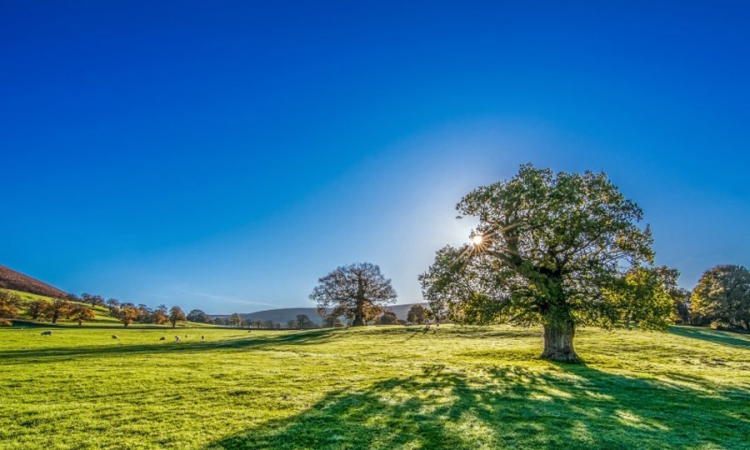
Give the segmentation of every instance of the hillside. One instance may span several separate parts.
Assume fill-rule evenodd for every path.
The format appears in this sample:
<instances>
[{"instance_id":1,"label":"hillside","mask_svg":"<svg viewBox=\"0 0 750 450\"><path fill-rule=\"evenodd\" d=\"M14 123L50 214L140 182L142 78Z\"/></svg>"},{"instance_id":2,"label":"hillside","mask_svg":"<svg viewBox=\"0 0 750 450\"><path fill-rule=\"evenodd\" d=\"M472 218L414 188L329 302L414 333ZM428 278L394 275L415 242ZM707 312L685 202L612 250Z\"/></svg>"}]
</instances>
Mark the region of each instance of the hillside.
<instances>
[{"instance_id":1,"label":"hillside","mask_svg":"<svg viewBox=\"0 0 750 450\"><path fill-rule=\"evenodd\" d=\"M284 324L290 320L295 320L298 315L307 315L310 319L318 324L322 324L322 319L317 313L317 308L283 308L279 309L267 310L250 313L241 313L240 316L245 320L271 320L278 323ZM389 306L386 310L394 312L399 319L406 320L407 315L410 308L417 303L396 305ZM230 315L210 315L211 318L228 318ZM428 307L427 303L418 303Z\"/></svg>"},{"instance_id":2,"label":"hillside","mask_svg":"<svg viewBox=\"0 0 750 450\"><path fill-rule=\"evenodd\" d=\"M41 281L23 274L7 267L0 265L0 288L30 293L50 297L66 297L66 292Z\"/></svg>"}]
</instances>

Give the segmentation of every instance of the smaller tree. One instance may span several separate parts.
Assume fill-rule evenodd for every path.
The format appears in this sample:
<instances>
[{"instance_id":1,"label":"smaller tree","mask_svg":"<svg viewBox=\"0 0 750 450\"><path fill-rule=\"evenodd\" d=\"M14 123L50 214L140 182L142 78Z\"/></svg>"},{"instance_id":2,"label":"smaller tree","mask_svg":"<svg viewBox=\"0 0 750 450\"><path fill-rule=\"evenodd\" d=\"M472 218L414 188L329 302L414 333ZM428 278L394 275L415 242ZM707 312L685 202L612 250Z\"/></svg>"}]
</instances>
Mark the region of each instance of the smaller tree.
<instances>
[{"instance_id":1,"label":"smaller tree","mask_svg":"<svg viewBox=\"0 0 750 450\"><path fill-rule=\"evenodd\" d=\"M391 280L384 277L380 271L379 266L369 263L359 263L340 267L320 279L309 298L317 303L318 313L322 317L326 316L335 317L344 316L353 319L352 326L366 325L367 321L373 319L382 312L384 306L396 302L397 295L391 284Z\"/></svg>"},{"instance_id":2,"label":"smaller tree","mask_svg":"<svg viewBox=\"0 0 750 450\"><path fill-rule=\"evenodd\" d=\"M187 320L191 322L200 323L209 323L210 319L206 313L201 310L195 309L189 312L187 316Z\"/></svg>"},{"instance_id":3,"label":"smaller tree","mask_svg":"<svg viewBox=\"0 0 750 450\"><path fill-rule=\"evenodd\" d=\"M728 265L719 265L705 272L692 293L690 306L692 315L694 315L699 323L704 324L714 321L724 322L732 327L741 327L750 332L750 272L744 266Z\"/></svg>"},{"instance_id":4,"label":"smaller tree","mask_svg":"<svg viewBox=\"0 0 750 450\"><path fill-rule=\"evenodd\" d=\"M239 313L233 313L229 318L229 325L231 326L238 327L238 328L242 326L243 319Z\"/></svg>"},{"instance_id":5,"label":"smaller tree","mask_svg":"<svg viewBox=\"0 0 750 450\"><path fill-rule=\"evenodd\" d=\"M424 324L428 318L429 313L429 309L421 305L417 304L412 306L409 310L407 314L407 322L418 324Z\"/></svg>"},{"instance_id":6,"label":"smaller tree","mask_svg":"<svg viewBox=\"0 0 750 450\"><path fill-rule=\"evenodd\" d=\"M36 300L29 302L26 306L26 314L28 314L32 320L36 320L43 316L46 308L47 301L41 300Z\"/></svg>"},{"instance_id":7,"label":"smaller tree","mask_svg":"<svg viewBox=\"0 0 750 450\"><path fill-rule=\"evenodd\" d=\"M289 319L287 322L287 328L290 329L295 329L299 328L297 320L293 319Z\"/></svg>"},{"instance_id":8,"label":"smaller tree","mask_svg":"<svg viewBox=\"0 0 750 450\"><path fill-rule=\"evenodd\" d=\"M73 305L71 309L68 317L73 319L77 321L79 326L82 326L83 322L95 318L95 313L92 309L82 305Z\"/></svg>"},{"instance_id":9,"label":"smaller tree","mask_svg":"<svg viewBox=\"0 0 750 450\"><path fill-rule=\"evenodd\" d=\"M152 323L154 323L158 325L162 325L168 322L169 320L167 307L164 305L160 305L151 313L151 319Z\"/></svg>"},{"instance_id":10,"label":"smaller tree","mask_svg":"<svg viewBox=\"0 0 750 450\"><path fill-rule=\"evenodd\" d=\"M183 322L187 320L187 318L182 310L179 306L174 306L170 309L169 320L173 328L175 328L177 322Z\"/></svg>"},{"instance_id":11,"label":"smaller tree","mask_svg":"<svg viewBox=\"0 0 750 450\"><path fill-rule=\"evenodd\" d=\"M398 319L396 314L391 311L387 311L377 318L377 324L382 325L394 325L398 323Z\"/></svg>"},{"instance_id":12,"label":"smaller tree","mask_svg":"<svg viewBox=\"0 0 750 450\"><path fill-rule=\"evenodd\" d=\"M20 303L21 299L18 294L9 292L4 290L0 290L0 318L7 319L11 319L17 317L18 313L18 307Z\"/></svg>"},{"instance_id":13,"label":"smaller tree","mask_svg":"<svg viewBox=\"0 0 750 450\"><path fill-rule=\"evenodd\" d=\"M124 327L127 327L134 322L138 318L139 312L135 307L131 306L125 306L120 308L118 312L118 318L120 322L124 324Z\"/></svg>"},{"instance_id":14,"label":"smaller tree","mask_svg":"<svg viewBox=\"0 0 750 450\"><path fill-rule=\"evenodd\" d=\"M63 317L68 315L73 305L66 299L60 298L56 298L51 301L46 303L45 307L44 316L51 319L52 323L56 324L60 317Z\"/></svg>"},{"instance_id":15,"label":"smaller tree","mask_svg":"<svg viewBox=\"0 0 750 450\"><path fill-rule=\"evenodd\" d=\"M109 307L111 309L118 309L120 308L120 304L119 300L112 298L110 298L105 302L108 308Z\"/></svg>"},{"instance_id":16,"label":"smaller tree","mask_svg":"<svg viewBox=\"0 0 750 450\"><path fill-rule=\"evenodd\" d=\"M304 315L297 315L297 324L299 328L307 329L310 328L314 328L315 324L308 316L303 314Z\"/></svg>"},{"instance_id":17,"label":"smaller tree","mask_svg":"<svg viewBox=\"0 0 750 450\"><path fill-rule=\"evenodd\" d=\"M264 327L268 329L277 329L279 324L272 320L265 320L264 323Z\"/></svg>"}]
</instances>

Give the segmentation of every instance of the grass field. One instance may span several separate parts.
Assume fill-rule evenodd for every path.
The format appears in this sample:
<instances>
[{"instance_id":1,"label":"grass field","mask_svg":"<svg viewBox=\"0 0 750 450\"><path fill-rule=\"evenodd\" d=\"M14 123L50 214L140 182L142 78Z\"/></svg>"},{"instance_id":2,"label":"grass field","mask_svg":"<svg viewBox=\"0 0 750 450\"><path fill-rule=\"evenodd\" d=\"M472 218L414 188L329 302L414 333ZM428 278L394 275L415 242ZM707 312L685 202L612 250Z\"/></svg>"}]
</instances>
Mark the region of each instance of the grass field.
<instances>
[{"instance_id":1,"label":"grass field","mask_svg":"<svg viewBox=\"0 0 750 450\"><path fill-rule=\"evenodd\" d=\"M185 342L175 344L172 330L71 328L55 329L52 337L40 337L40 329L0 328L0 449L102 448L247 449L258 448L472 449L481 448L733 448L750 448L750 339L744 336L685 327L673 329L671 334L584 329L577 334L577 350L588 363L580 366L558 365L536 359L541 350L540 330L501 327L473 328L444 326L432 329L396 327L303 331L243 331L214 328L178 330ZM121 340L109 337L116 331Z\"/></svg>"}]
</instances>

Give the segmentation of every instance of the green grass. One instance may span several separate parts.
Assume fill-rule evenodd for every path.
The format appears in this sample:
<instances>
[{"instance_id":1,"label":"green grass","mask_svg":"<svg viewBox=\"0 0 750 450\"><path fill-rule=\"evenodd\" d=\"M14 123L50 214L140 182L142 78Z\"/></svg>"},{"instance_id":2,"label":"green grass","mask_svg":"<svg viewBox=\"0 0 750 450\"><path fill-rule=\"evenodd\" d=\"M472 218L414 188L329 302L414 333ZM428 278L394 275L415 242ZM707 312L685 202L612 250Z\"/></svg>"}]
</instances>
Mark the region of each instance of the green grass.
<instances>
[{"instance_id":1,"label":"green grass","mask_svg":"<svg viewBox=\"0 0 750 450\"><path fill-rule=\"evenodd\" d=\"M0 449L103 448L248 449L259 448L359 449L596 448L616 449L647 448L750 449L750 348L727 340L725 334L692 328L675 328L672 334L581 329L576 339L577 349L587 363L581 366L559 365L536 359L541 350L540 330L503 327L473 328L444 326L437 329L391 327L338 330L245 332L225 329L178 330L191 336L178 345L171 330L118 329L119 340L111 339L112 330L84 328L55 329L52 337L40 337L40 330L0 329ZM171 340L158 341L163 334Z\"/></svg>"}]
</instances>

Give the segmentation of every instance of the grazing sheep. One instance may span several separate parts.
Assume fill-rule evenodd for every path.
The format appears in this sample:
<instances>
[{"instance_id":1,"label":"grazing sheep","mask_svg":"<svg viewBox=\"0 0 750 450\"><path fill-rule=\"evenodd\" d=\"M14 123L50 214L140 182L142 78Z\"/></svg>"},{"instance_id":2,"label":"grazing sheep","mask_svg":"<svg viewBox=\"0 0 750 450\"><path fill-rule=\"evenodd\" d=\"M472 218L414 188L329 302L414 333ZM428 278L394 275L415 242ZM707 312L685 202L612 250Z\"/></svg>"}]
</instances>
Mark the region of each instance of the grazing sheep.
<instances>
[{"instance_id":1,"label":"grazing sheep","mask_svg":"<svg viewBox=\"0 0 750 450\"><path fill-rule=\"evenodd\" d=\"M253 330L248 330L248 334L249 333Z\"/></svg>"},{"instance_id":2,"label":"grazing sheep","mask_svg":"<svg viewBox=\"0 0 750 450\"><path fill-rule=\"evenodd\" d=\"M186 338L188 338L190 336L186 334L185 337Z\"/></svg>"},{"instance_id":3,"label":"grazing sheep","mask_svg":"<svg viewBox=\"0 0 750 450\"><path fill-rule=\"evenodd\" d=\"M115 340L119 339L119 336L118 335L112 335L112 339L117 339Z\"/></svg>"},{"instance_id":4,"label":"grazing sheep","mask_svg":"<svg viewBox=\"0 0 750 450\"><path fill-rule=\"evenodd\" d=\"M202 335L201 338L203 340L205 340L205 335Z\"/></svg>"},{"instance_id":5,"label":"grazing sheep","mask_svg":"<svg viewBox=\"0 0 750 450\"><path fill-rule=\"evenodd\" d=\"M163 336L158 340L163 341L167 339Z\"/></svg>"},{"instance_id":6,"label":"grazing sheep","mask_svg":"<svg viewBox=\"0 0 750 450\"><path fill-rule=\"evenodd\" d=\"M175 336L176 343L177 342L181 342L181 338L179 336Z\"/></svg>"},{"instance_id":7,"label":"grazing sheep","mask_svg":"<svg viewBox=\"0 0 750 450\"><path fill-rule=\"evenodd\" d=\"M41 333L42 336L47 336L52 335L52 331L50 330L46 330Z\"/></svg>"}]
</instances>

